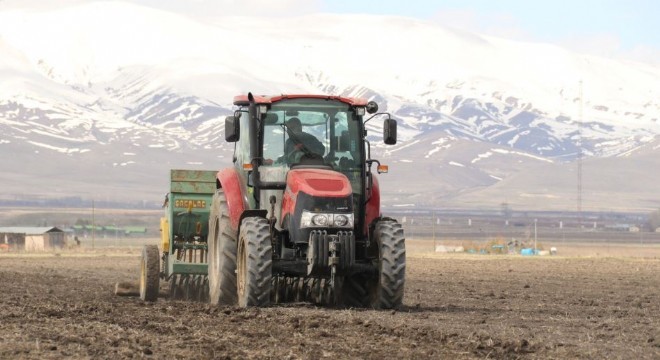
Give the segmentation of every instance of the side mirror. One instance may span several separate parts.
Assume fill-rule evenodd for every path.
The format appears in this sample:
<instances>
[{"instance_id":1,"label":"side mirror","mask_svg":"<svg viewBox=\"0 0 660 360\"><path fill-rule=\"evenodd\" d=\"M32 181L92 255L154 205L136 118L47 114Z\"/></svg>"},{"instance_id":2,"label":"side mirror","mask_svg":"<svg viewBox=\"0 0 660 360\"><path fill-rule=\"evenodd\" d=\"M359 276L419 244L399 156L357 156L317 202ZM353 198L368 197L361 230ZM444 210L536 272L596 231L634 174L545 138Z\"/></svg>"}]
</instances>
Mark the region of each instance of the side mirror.
<instances>
[{"instance_id":1,"label":"side mirror","mask_svg":"<svg viewBox=\"0 0 660 360\"><path fill-rule=\"evenodd\" d=\"M397 140L397 122L393 119L389 118L384 120L383 133L383 137L384 143L388 145L392 145L396 144Z\"/></svg>"},{"instance_id":2,"label":"side mirror","mask_svg":"<svg viewBox=\"0 0 660 360\"><path fill-rule=\"evenodd\" d=\"M240 136L240 124L239 119L235 116L228 116L225 120L225 138L227 142L235 142L239 140Z\"/></svg>"}]
</instances>

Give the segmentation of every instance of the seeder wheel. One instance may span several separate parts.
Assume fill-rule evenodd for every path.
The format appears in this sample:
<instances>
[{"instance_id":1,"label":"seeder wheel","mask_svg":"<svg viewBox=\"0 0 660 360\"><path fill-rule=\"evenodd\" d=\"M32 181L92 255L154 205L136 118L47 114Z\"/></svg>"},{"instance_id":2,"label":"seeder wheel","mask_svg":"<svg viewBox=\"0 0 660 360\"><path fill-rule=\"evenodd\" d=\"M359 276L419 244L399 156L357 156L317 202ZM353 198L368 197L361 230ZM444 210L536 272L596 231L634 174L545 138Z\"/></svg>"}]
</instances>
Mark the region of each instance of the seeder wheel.
<instances>
[{"instance_id":1,"label":"seeder wheel","mask_svg":"<svg viewBox=\"0 0 660 360\"><path fill-rule=\"evenodd\" d=\"M158 296L159 288L159 275L160 263L158 247L154 245L147 245L143 247L141 265L140 284L139 288L140 292L140 299L144 301L156 301Z\"/></svg>"}]
</instances>

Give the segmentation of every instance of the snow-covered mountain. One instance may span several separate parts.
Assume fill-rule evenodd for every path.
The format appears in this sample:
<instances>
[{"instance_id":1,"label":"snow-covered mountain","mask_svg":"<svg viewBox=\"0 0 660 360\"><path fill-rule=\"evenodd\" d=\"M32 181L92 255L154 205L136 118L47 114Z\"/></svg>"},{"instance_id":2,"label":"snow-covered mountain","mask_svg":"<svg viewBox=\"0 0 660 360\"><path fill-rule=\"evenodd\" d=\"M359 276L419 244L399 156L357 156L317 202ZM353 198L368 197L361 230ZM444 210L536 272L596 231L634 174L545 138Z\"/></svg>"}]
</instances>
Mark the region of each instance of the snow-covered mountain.
<instances>
[{"instance_id":1,"label":"snow-covered mountain","mask_svg":"<svg viewBox=\"0 0 660 360\"><path fill-rule=\"evenodd\" d=\"M167 191L168 171L173 167L218 169L229 164L232 146L223 142L223 117L230 113L233 96L242 93L327 93L371 98L400 121L398 145L389 148L372 141L374 154L393 165L383 181L388 192L387 205L430 205L433 198L441 206L497 207L503 201L526 208L574 208L577 177L575 161L579 139L583 145L585 209L642 209L660 207L660 161L660 68L646 64L616 61L573 53L553 45L517 42L459 31L433 23L393 16L315 14L297 17L260 18L231 16L201 19L120 1L62 2L61 6L36 7L0 1L0 162L3 187L0 198L80 196L84 198L128 200L158 199ZM379 132L378 122L369 122L374 139ZM401 186L413 172L415 187ZM623 171L634 171L635 176L615 176Z\"/></svg>"}]
</instances>

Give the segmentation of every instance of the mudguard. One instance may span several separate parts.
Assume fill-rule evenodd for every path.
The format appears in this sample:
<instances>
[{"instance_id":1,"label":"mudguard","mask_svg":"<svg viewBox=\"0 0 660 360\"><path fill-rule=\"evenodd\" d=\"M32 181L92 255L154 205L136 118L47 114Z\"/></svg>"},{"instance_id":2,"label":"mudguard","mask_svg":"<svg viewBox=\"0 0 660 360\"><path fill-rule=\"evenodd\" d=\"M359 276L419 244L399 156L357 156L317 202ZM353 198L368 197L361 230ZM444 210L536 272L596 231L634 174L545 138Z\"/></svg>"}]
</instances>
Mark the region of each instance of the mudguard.
<instances>
[{"instance_id":1,"label":"mudguard","mask_svg":"<svg viewBox=\"0 0 660 360\"><path fill-rule=\"evenodd\" d=\"M243 193L238 172L235 168L227 168L220 170L217 174L217 187L223 189L225 197L227 201L230 223L232 230L237 232L239 227L241 216L246 208L248 207L246 203L246 198Z\"/></svg>"}]
</instances>

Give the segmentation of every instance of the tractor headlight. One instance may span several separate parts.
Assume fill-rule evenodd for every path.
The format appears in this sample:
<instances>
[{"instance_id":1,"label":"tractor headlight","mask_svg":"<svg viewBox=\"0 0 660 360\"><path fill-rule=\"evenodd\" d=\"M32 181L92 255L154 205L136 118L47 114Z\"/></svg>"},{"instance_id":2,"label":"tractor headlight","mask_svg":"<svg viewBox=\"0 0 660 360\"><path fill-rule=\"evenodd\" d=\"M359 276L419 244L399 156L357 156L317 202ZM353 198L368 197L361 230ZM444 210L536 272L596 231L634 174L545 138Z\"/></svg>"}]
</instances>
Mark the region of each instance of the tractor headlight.
<instances>
[{"instance_id":1,"label":"tractor headlight","mask_svg":"<svg viewBox=\"0 0 660 360\"><path fill-rule=\"evenodd\" d=\"M309 211L303 211L301 218L301 228L313 228L317 227L330 228L353 228L354 220L353 214L314 213Z\"/></svg>"},{"instance_id":2,"label":"tractor headlight","mask_svg":"<svg viewBox=\"0 0 660 360\"><path fill-rule=\"evenodd\" d=\"M336 214L334 217L334 226L339 227L344 227L348 224L349 220L347 216L343 214Z\"/></svg>"},{"instance_id":3,"label":"tractor headlight","mask_svg":"<svg viewBox=\"0 0 660 360\"><path fill-rule=\"evenodd\" d=\"M326 226L328 223L328 215L324 214L319 214L312 216L312 224L315 226Z\"/></svg>"}]
</instances>

